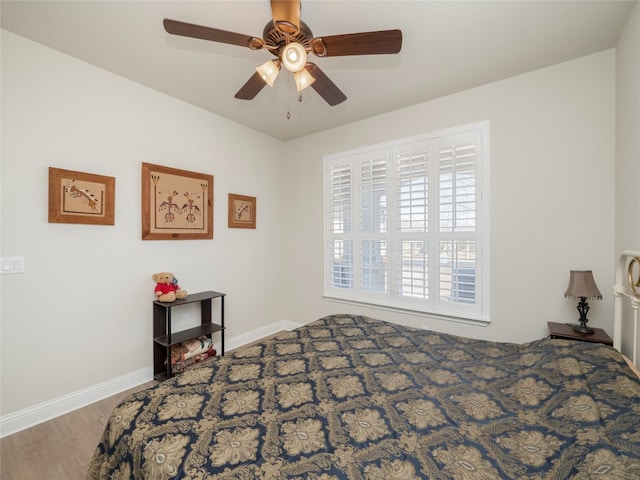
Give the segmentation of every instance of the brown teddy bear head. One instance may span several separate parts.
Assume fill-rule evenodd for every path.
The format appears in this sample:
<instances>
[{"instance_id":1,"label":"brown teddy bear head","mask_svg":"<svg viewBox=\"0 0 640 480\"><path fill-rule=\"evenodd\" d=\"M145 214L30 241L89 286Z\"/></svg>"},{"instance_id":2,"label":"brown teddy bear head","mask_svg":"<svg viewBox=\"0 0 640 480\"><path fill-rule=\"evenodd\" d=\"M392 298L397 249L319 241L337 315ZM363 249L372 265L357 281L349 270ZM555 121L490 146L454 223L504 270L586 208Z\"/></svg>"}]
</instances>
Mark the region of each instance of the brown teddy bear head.
<instances>
[{"instance_id":1,"label":"brown teddy bear head","mask_svg":"<svg viewBox=\"0 0 640 480\"><path fill-rule=\"evenodd\" d=\"M168 272L159 272L161 273L156 273L152 275L153 280L157 283L165 284L169 284L173 282L174 276L172 273Z\"/></svg>"}]
</instances>

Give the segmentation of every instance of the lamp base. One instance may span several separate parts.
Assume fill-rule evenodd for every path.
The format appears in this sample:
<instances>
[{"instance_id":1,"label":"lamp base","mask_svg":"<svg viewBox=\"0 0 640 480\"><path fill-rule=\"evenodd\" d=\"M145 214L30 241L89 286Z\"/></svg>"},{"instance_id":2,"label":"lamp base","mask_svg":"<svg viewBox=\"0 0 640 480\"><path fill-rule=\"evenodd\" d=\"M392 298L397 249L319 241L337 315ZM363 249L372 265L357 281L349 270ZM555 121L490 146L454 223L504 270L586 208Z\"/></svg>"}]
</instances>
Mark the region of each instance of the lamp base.
<instances>
[{"instance_id":1,"label":"lamp base","mask_svg":"<svg viewBox=\"0 0 640 480\"><path fill-rule=\"evenodd\" d=\"M575 324L571 324L572 329L577 332L585 334L592 334L596 332L591 328L585 325L580 324L580 325Z\"/></svg>"},{"instance_id":2,"label":"lamp base","mask_svg":"<svg viewBox=\"0 0 640 480\"><path fill-rule=\"evenodd\" d=\"M592 334L596 332L593 329L587 326L588 319L587 318L587 314L590 308L586 301L586 297L580 297L580 301L577 307L577 309L580 314L579 325L572 324L572 329L577 332L585 334Z\"/></svg>"}]
</instances>

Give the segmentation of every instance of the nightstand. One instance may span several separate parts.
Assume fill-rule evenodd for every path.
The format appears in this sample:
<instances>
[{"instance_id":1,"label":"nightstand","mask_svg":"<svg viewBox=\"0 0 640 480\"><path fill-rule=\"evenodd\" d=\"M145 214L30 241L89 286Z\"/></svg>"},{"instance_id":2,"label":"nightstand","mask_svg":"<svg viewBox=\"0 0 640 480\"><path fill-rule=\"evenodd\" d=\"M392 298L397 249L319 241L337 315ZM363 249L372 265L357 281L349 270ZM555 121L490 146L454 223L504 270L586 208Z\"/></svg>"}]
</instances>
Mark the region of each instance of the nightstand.
<instances>
[{"instance_id":1,"label":"nightstand","mask_svg":"<svg viewBox=\"0 0 640 480\"><path fill-rule=\"evenodd\" d=\"M575 340L606 344L606 345L613 346L613 341L606 332L602 329L592 327L595 333L591 334L586 334L574 331L569 324L551 322L547 322L550 333L550 338L555 339Z\"/></svg>"}]
</instances>

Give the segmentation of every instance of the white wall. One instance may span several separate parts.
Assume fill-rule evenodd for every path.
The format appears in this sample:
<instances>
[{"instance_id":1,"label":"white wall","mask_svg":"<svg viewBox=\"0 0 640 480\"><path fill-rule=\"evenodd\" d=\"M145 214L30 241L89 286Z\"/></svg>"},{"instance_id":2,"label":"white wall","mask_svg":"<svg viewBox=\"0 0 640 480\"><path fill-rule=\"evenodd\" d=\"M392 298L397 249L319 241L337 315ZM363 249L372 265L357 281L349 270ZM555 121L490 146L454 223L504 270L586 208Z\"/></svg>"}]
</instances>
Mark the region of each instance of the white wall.
<instances>
[{"instance_id":1,"label":"white wall","mask_svg":"<svg viewBox=\"0 0 640 480\"><path fill-rule=\"evenodd\" d=\"M616 229L615 250L616 254L624 250L640 250L640 199L638 195L640 191L640 3L637 3L619 39L616 49L616 186L615 194L616 204ZM632 329L628 328L623 335L623 352L631 356L632 346ZM627 308L627 317L631 317L631 308Z\"/></svg>"},{"instance_id":2,"label":"white wall","mask_svg":"<svg viewBox=\"0 0 640 480\"><path fill-rule=\"evenodd\" d=\"M522 342L542 338L548 334L546 321L572 322L577 320L576 302L563 297L571 269L591 268L605 299L591 302L590 323L611 331L613 302L610 293L613 277L614 222L615 52L610 50L456 94L287 143L289 197L298 201L290 202L291 221L286 238L292 251L288 284L292 290L286 313L287 319L312 318L335 312L359 313L415 326L426 324L435 330L492 340ZM491 323L487 328L333 302L321 298L323 290L323 224L322 155L481 120L489 120L491 132Z\"/></svg>"},{"instance_id":3,"label":"white wall","mask_svg":"<svg viewBox=\"0 0 640 480\"><path fill-rule=\"evenodd\" d=\"M3 30L2 35L2 154L1 251L3 257L24 256L25 274L1 275L1 408L4 415L152 366L152 328L153 272L173 271L187 291L217 290L227 293L226 316L229 338L278 321L283 294L278 288L281 261L276 254L280 246L282 215L282 179L281 142ZM141 241L141 165L142 161L214 175L214 240ZM49 166L116 177L115 226L48 224L48 170ZM257 230L227 229L227 193L257 196Z\"/></svg>"}]
</instances>

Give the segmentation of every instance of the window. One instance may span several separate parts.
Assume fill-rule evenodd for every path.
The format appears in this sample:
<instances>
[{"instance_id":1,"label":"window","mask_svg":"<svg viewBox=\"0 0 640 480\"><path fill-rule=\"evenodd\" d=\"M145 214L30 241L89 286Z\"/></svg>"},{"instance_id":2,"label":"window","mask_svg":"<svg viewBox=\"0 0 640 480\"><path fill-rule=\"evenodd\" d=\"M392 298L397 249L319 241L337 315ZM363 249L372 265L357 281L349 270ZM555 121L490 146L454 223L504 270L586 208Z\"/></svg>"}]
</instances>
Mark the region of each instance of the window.
<instances>
[{"instance_id":1,"label":"window","mask_svg":"<svg viewBox=\"0 0 640 480\"><path fill-rule=\"evenodd\" d=\"M488 140L489 130L488 121L350 152L325 157L325 235L327 247L325 258L325 296L339 299L488 322Z\"/></svg>"}]
</instances>

